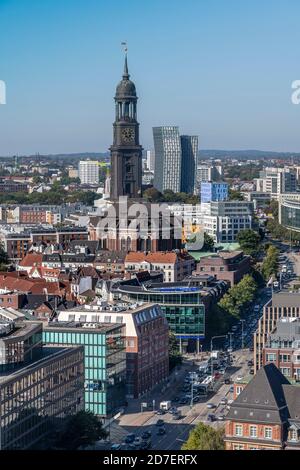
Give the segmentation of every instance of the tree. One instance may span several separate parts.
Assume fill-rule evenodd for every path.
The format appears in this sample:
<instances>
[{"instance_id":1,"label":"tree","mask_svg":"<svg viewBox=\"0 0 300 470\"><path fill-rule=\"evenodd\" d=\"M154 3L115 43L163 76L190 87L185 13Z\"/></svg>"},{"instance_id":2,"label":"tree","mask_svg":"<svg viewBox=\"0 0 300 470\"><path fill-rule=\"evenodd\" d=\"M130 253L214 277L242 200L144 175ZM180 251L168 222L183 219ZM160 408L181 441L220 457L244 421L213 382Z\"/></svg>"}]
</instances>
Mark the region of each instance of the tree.
<instances>
[{"instance_id":1,"label":"tree","mask_svg":"<svg viewBox=\"0 0 300 470\"><path fill-rule=\"evenodd\" d=\"M242 196L241 192L235 190L229 189L229 200L233 200L242 201L244 200L243 194Z\"/></svg>"},{"instance_id":2,"label":"tree","mask_svg":"<svg viewBox=\"0 0 300 470\"><path fill-rule=\"evenodd\" d=\"M103 429L101 421L90 411L81 411L76 414L68 418L65 426L59 438L58 445L67 450L75 450L81 447L85 447L93 444L100 439L104 439L107 437L108 433Z\"/></svg>"},{"instance_id":3,"label":"tree","mask_svg":"<svg viewBox=\"0 0 300 470\"><path fill-rule=\"evenodd\" d=\"M247 273L239 283L231 287L227 293L223 297L218 304L224 311L231 315L235 317L240 317L240 313L245 305L253 301L257 288L257 284L251 275Z\"/></svg>"},{"instance_id":4,"label":"tree","mask_svg":"<svg viewBox=\"0 0 300 470\"><path fill-rule=\"evenodd\" d=\"M256 253L258 249L259 244L261 240L260 235L255 231L251 229L246 229L240 231L237 236L237 240L245 254L249 254L252 255Z\"/></svg>"},{"instance_id":5,"label":"tree","mask_svg":"<svg viewBox=\"0 0 300 470\"><path fill-rule=\"evenodd\" d=\"M182 445L182 450L225 450L224 437L224 430L223 428L216 430L210 426L200 422L190 433L187 442Z\"/></svg>"},{"instance_id":6,"label":"tree","mask_svg":"<svg viewBox=\"0 0 300 470\"><path fill-rule=\"evenodd\" d=\"M267 281L268 281L272 275L276 276L278 269L278 262L279 252L277 248L272 245L270 245L267 251L266 256L262 264L261 268L261 272L266 282Z\"/></svg>"},{"instance_id":7,"label":"tree","mask_svg":"<svg viewBox=\"0 0 300 470\"><path fill-rule=\"evenodd\" d=\"M178 341L174 333L170 331L169 332L169 367L171 371L175 366L176 366L182 363L182 356L180 352L179 347Z\"/></svg>"},{"instance_id":8,"label":"tree","mask_svg":"<svg viewBox=\"0 0 300 470\"><path fill-rule=\"evenodd\" d=\"M214 241L212 237L210 236L205 232L204 233L204 244L202 250L203 251L212 251L214 247Z\"/></svg>"},{"instance_id":9,"label":"tree","mask_svg":"<svg viewBox=\"0 0 300 470\"><path fill-rule=\"evenodd\" d=\"M157 190L155 187L147 189L143 192L143 197L149 201L154 203L159 202L163 199L163 197L162 193Z\"/></svg>"}]
</instances>

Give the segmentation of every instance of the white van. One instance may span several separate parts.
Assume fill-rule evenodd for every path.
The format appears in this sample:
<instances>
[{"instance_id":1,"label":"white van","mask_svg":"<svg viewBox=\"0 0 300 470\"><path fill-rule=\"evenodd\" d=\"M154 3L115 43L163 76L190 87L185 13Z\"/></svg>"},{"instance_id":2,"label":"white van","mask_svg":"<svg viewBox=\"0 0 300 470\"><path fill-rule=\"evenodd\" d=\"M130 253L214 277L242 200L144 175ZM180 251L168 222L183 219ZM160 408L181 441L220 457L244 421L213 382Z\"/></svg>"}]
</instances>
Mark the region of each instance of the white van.
<instances>
[{"instance_id":1,"label":"white van","mask_svg":"<svg viewBox=\"0 0 300 470\"><path fill-rule=\"evenodd\" d=\"M171 407L171 401L164 401L160 403L160 409L166 411L168 411Z\"/></svg>"}]
</instances>

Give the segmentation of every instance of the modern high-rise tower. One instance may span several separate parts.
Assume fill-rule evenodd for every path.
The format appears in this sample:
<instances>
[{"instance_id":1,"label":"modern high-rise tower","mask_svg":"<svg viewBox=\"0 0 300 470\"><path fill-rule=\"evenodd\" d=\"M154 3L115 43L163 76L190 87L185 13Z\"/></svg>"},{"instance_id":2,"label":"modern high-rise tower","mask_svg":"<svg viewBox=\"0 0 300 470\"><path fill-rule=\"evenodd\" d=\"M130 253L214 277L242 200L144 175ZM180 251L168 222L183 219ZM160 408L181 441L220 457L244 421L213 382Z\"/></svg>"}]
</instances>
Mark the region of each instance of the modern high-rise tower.
<instances>
[{"instance_id":1,"label":"modern high-rise tower","mask_svg":"<svg viewBox=\"0 0 300 470\"><path fill-rule=\"evenodd\" d=\"M182 157L181 180L181 191L186 193L193 194L196 188L196 173L198 153L198 136L183 135L180 137L181 141Z\"/></svg>"},{"instance_id":2,"label":"modern high-rise tower","mask_svg":"<svg viewBox=\"0 0 300 470\"><path fill-rule=\"evenodd\" d=\"M162 192L169 189L176 193L180 192L184 192L193 194L195 190L196 180L196 172L198 148L198 136L180 136L178 126L153 127L153 133L155 152L155 160L154 183L155 188Z\"/></svg>"},{"instance_id":3,"label":"modern high-rise tower","mask_svg":"<svg viewBox=\"0 0 300 470\"><path fill-rule=\"evenodd\" d=\"M179 128L176 126L164 126L162 127L154 127L153 132L155 155L154 187L161 192L169 189L177 193L181 191L181 173L182 161L181 142L179 132Z\"/></svg>"},{"instance_id":4,"label":"modern high-rise tower","mask_svg":"<svg viewBox=\"0 0 300 470\"><path fill-rule=\"evenodd\" d=\"M130 76L128 72L127 57L126 53L123 77L116 90L115 101L115 121L113 125L113 144L110 148L111 154L111 191L110 195L111 199L115 200L122 196L127 196L130 198L140 198L142 186L142 147L139 143L139 124L137 121L137 99L135 84L130 80Z\"/></svg>"}]
</instances>

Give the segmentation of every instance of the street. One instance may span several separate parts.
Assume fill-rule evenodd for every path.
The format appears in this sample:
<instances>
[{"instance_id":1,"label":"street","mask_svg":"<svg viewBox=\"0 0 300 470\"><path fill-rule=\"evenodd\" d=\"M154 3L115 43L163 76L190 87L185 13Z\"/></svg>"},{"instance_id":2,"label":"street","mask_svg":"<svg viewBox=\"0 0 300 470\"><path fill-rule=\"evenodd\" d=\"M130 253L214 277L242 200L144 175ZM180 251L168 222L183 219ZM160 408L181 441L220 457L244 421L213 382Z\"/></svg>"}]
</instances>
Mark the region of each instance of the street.
<instances>
[{"instance_id":1,"label":"street","mask_svg":"<svg viewBox=\"0 0 300 470\"><path fill-rule=\"evenodd\" d=\"M171 414L167 413L161 416L157 415L152 411L130 413L126 412L112 427L111 432L111 442L117 444L121 444L127 434L134 433L137 438L145 431L151 431L151 448L157 450L180 450L183 444L187 439L192 428L200 421L211 425L216 428L224 425L224 421L218 421L218 416L226 414L226 405L220 405L220 400L225 397L230 401L232 398L231 385L221 384L215 393L210 393L208 397L203 397L199 403L195 403L191 408L189 405L178 405L176 402L176 407L180 410L183 416L180 421L174 421ZM247 350L235 351L235 361L229 369L227 376L230 376L232 382L236 377L246 375L248 371L247 361L251 358L251 353ZM164 400L172 400L178 393L179 386L175 387L164 396ZM159 419L163 419L166 433L160 436L156 434L160 426L155 425ZM215 414L216 420L211 423L207 421L207 416L211 413ZM194 366L190 365L190 370L197 370L197 361L188 361L195 362ZM208 403L215 405L213 410L207 408ZM157 402L158 407L160 402Z\"/></svg>"}]
</instances>

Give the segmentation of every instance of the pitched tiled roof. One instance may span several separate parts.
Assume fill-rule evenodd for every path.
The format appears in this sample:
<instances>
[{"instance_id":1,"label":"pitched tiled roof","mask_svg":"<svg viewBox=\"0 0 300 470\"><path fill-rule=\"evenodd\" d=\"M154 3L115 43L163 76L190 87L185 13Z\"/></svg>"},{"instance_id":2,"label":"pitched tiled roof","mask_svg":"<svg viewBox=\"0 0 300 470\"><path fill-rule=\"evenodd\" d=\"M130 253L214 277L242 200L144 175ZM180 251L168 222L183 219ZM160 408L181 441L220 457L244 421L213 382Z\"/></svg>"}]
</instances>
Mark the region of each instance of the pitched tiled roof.
<instances>
[{"instance_id":1,"label":"pitched tiled roof","mask_svg":"<svg viewBox=\"0 0 300 470\"><path fill-rule=\"evenodd\" d=\"M145 261L149 263L162 263L175 264L177 259L177 254L173 252L161 252L149 253L145 254L144 252L130 252L126 255L125 262L125 263L132 262L141 262Z\"/></svg>"},{"instance_id":2,"label":"pitched tiled roof","mask_svg":"<svg viewBox=\"0 0 300 470\"><path fill-rule=\"evenodd\" d=\"M25 267L36 266L40 266L42 262L43 256L42 254L32 252L34 253L27 253L24 258L20 261L19 266Z\"/></svg>"}]
</instances>

